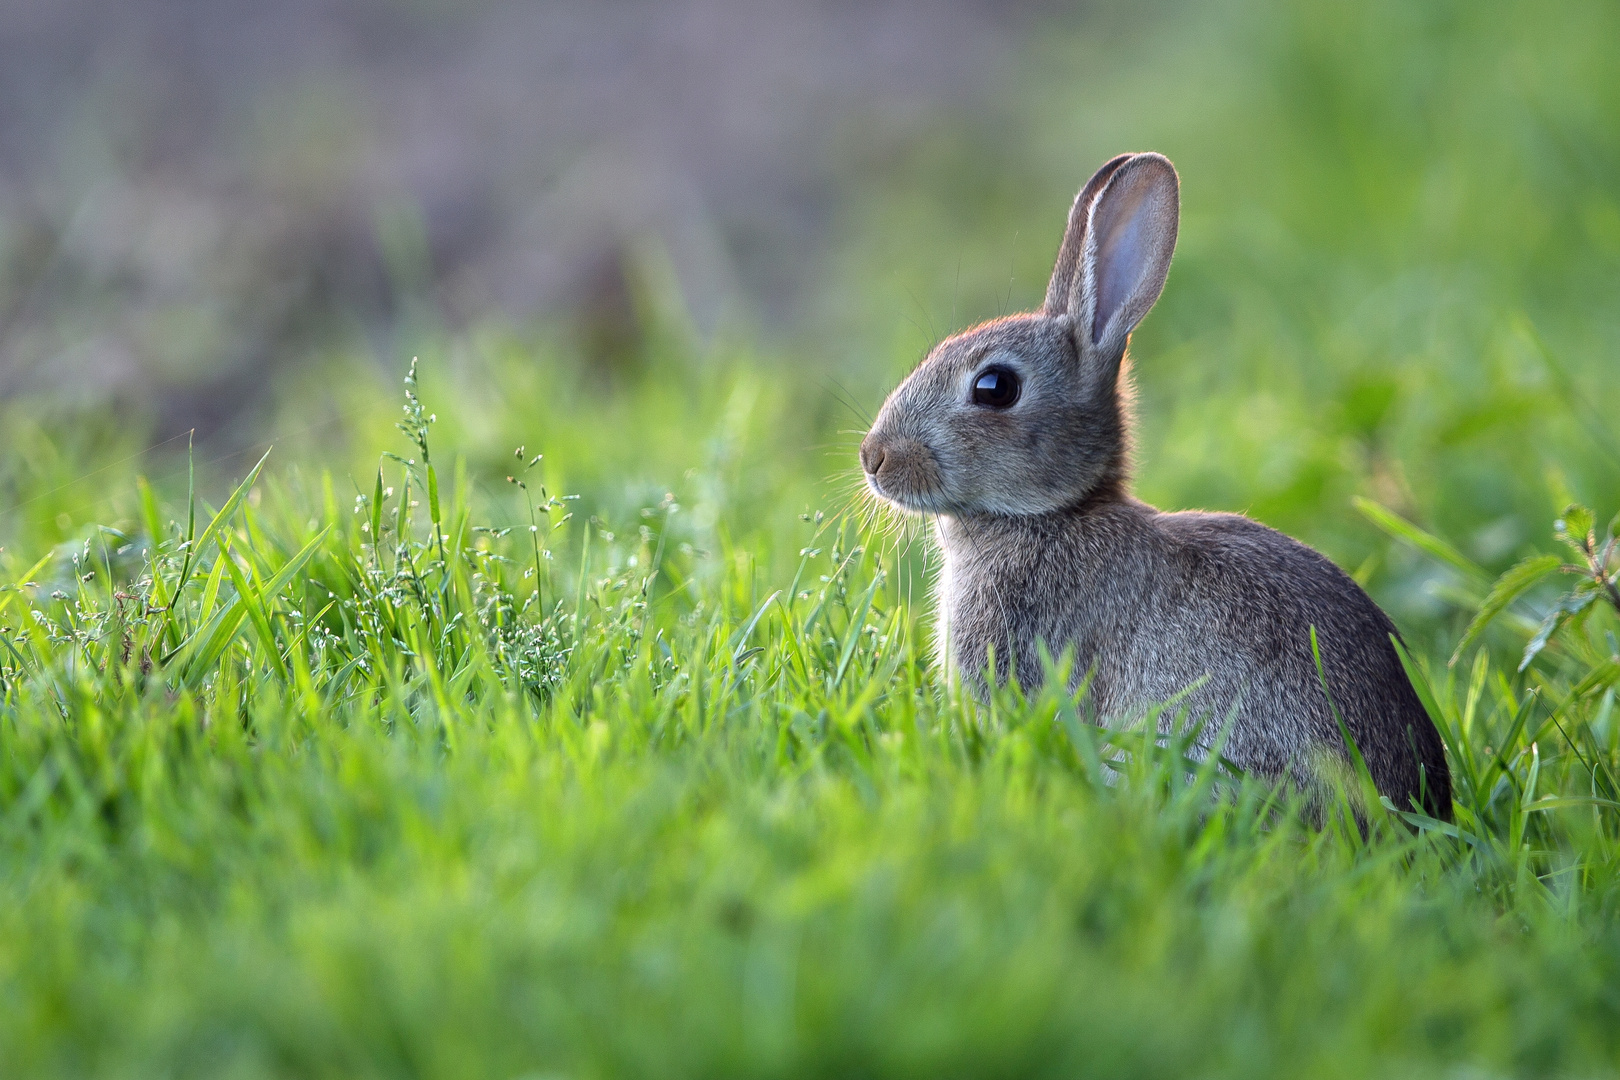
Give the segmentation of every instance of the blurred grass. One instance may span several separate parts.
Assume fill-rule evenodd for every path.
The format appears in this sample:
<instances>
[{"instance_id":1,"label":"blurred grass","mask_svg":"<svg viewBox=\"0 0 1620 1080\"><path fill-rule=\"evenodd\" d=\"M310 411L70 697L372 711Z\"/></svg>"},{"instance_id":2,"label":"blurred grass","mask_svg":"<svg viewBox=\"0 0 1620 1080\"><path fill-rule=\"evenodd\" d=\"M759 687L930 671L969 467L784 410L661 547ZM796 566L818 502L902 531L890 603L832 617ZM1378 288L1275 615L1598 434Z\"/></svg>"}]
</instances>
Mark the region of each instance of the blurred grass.
<instances>
[{"instance_id":1,"label":"blurred grass","mask_svg":"<svg viewBox=\"0 0 1620 1080\"><path fill-rule=\"evenodd\" d=\"M1559 598L1550 579L1516 599L1452 668L1445 664L1496 574L1553 544L1551 520L1574 500L1611 514L1620 502L1613 285L1620 262L1620 12L1610 4L1228 4L1097 10L1084 33L1041 40L986 129L941 127L865 162L803 335L769 346L743 328L703 342L649 273L625 355L609 369L589 366L547 329L489 325L451 332L421 312L400 334L419 354L440 507L433 513L420 451L399 437L398 362L379 365L357 337L262 393L278 448L208 544L196 541L264 445L199 450L199 521L188 530L188 459L131 417L9 403L0 426L0 1055L13 1075L1474 1075L1613 1075L1620 1056L1617 818L1616 617L1597 602L1519 674L1524 643ZM1164 150L1183 170L1185 226L1167 293L1136 339L1141 494L1164 505L1241 509L1313 543L1364 578L1406 632L1458 772L1458 834L1386 820L1311 832L1252 785L1223 785L1124 734L1104 742L1057 697L958 702L927 664L926 544L841 522L861 416L937 335L1038 301L1068 199L1091 166L1125 148ZM1460 552L1448 563L1402 521L1418 522ZM1394 511L1387 533L1354 507L1357 495ZM1104 783L1098 755L1126 754L1124 783ZM532 518L529 502L578 495Z\"/></svg>"}]
</instances>

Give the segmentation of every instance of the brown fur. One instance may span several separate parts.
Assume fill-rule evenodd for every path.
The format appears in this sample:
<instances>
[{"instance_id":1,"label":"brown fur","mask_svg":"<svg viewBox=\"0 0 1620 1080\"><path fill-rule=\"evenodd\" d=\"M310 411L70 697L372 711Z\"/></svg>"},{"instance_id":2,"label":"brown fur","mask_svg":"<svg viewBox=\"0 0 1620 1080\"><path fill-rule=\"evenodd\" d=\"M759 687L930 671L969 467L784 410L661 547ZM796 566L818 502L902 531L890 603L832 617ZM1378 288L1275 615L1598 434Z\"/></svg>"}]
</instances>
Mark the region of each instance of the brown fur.
<instances>
[{"instance_id":1,"label":"brown fur","mask_svg":"<svg viewBox=\"0 0 1620 1080\"><path fill-rule=\"evenodd\" d=\"M1315 787L1323 761L1349 761L1332 705L1340 712L1380 792L1405 809L1418 800L1431 815L1450 817L1450 785L1443 745L1398 661L1390 620L1349 577L1316 551L1243 516L1189 511L1166 514L1131 497L1128 490L1129 380L1124 357L1128 336L1162 291L1177 231L1179 180L1168 160L1154 153L1119 156L1101 168L1076 198L1042 311L988 322L941 343L887 400L860 448L871 490L902 508L935 516L944 560L936 587L941 658L982 692L992 649L1003 679L1011 669L1026 687L1041 682L1040 644L1076 651L1075 683L1090 670L1092 703L1104 723L1127 723L1151 706L1195 687L1182 701L1206 725L1200 738L1209 747L1231 717L1223 754L1245 770ZM1016 404L1002 411L973 403L973 382L991 363L1017 371L1023 387ZM1329 692L1324 693L1309 641L1315 627Z\"/></svg>"}]
</instances>

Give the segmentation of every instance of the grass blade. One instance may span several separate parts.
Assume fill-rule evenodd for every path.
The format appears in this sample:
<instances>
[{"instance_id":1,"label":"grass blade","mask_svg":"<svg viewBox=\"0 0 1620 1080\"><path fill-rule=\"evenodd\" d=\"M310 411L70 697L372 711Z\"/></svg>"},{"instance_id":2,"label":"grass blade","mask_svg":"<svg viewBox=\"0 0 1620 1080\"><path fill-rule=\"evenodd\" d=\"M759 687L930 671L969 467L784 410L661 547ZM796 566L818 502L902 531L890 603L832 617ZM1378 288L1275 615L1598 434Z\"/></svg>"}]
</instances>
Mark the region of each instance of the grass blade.
<instances>
[{"instance_id":1,"label":"grass blade","mask_svg":"<svg viewBox=\"0 0 1620 1080\"><path fill-rule=\"evenodd\" d=\"M1450 544L1417 527L1376 502L1358 495L1353 501L1356 508L1375 525L1392 537L1405 541L1478 581L1489 581L1489 575Z\"/></svg>"},{"instance_id":2,"label":"grass blade","mask_svg":"<svg viewBox=\"0 0 1620 1080\"><path fill-rule=\"evenodd\" d=\"M1529 557L1516 564L1497 579L1479 610L1465 631L1448 662L1454 665L1466 649L1478 639L1488 625L1506 608L1546 576L1557 571L1563 562L1558 556L1549 554Z\"/></svg>"},{"instance_id":3,"label":"grass blade","mask_svg":"<svg viewBox=\"0 0 1620 1080\"><path fill-rule=\"evenodd\" d=\"M865 626L864 620L873 600L877 588L881 582L881 577L875 575L865 592L856 614L852 617L838 666L831 685L834 689L840 684L849 666Z\"/></svg>"},{"instance_id":4,"label":"grass blade","mask_svg":"<svg viewBox=\"0 0 1620 1080\"><path fill-rule=\"evenodd\" d=\"M188 544L186 557L181 574L174 587L174 593L168 609L171 613L189 579L191 573L194 568L197 555L236 512L257 479L271 452L267 450L254 466L247 476L228 498L223 506L212 518L201 535ZM195 526L195 505L193 501L191 529Z\"/></svg>"}]
</instances>

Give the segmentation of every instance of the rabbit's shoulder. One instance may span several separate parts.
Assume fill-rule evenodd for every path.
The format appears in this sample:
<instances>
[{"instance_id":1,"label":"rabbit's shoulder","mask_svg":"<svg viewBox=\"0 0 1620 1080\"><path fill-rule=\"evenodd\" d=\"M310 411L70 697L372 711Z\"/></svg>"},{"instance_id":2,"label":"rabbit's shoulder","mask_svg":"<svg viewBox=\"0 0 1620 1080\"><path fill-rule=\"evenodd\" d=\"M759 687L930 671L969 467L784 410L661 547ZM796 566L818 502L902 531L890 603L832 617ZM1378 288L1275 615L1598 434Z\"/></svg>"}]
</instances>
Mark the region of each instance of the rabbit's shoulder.
<instances>
[{"instance_id":1,"label":"rabbit's shoulder","mask_svg":"<svg viewBox=\"0 0 1620 1080\"><path fill-rule=\"evenodd\" d=\"M1186 511L1158 514L1153 523L1189 587L1207 599L1254 616L1281 620L1272 630L1303 621L1329 631L1385 646L1394 626L1355 580L1332 560L1314 548L1247 516L1227 513Z\"/></svg>"},{"instance_id":2,"label":"rabbit's shoulder","mask_svg":"<svg viewBox=\"0 0 1620 1080\"><path fill-rule=\"evenodd\" d=\"M1332 561L1315 549L1274 528L1241 514L1195 510L1156 513L1152 520L1153 527L1179 555L1185 558L1257 571L1268 568L1283 574L1301 574L1314 577L1328 570L1342 574Z\"/></svg>"}]
</instances>

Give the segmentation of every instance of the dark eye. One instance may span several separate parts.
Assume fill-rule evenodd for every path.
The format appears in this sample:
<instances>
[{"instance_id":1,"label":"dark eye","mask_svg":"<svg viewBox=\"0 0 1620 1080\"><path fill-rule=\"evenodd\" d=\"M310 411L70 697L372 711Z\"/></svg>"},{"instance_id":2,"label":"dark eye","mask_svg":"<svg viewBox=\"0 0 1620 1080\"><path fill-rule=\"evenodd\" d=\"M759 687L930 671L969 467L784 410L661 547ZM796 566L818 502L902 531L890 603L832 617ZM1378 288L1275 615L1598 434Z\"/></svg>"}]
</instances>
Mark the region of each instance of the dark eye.
<instances>
[{"instance_id":1,"label":"dark eye","mask_svg":"<svg viewBox=\"0 0 1620 1080\"><path fill-rule=\"evenodd\" d=\"M1020 379L1015 372L1003 367L993 367L985 370L976 379L972 395L974 403L998 409L1009 408L1018 400L1021 388Z\"/></svg>"}]
</instances>

